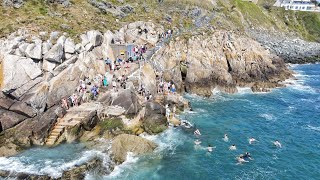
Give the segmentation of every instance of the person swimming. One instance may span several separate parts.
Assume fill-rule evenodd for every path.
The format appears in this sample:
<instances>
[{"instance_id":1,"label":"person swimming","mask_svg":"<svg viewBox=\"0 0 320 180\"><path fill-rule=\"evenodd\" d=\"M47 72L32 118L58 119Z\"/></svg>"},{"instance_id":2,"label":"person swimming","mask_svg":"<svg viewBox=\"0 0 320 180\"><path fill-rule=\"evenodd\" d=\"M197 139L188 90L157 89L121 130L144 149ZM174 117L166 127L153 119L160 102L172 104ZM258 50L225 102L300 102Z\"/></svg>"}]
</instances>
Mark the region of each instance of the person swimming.
<instances>
[{"instance_id":1,"label":"person swimming","mask_svg":"<svg viewBox=\"0 0 320 180\"><path fill-rule=\"evenodd\" d=\"M253 144L251 143L258 141L252 137L250 138L249 139L249 144Z\"/></svg>"},{"instance_id":2,"label":"person swimming","mask_svg":"<svg viewBox=\"0 0 320 180\"><path fill-rule=\"evenodd\" d=\"M228 136L229 135L225 134L223 139L226 143L227 142L229 141Z\"/></svg>"},{"instance_id":3,"label":"person swimming","mask_svg":"<svg viewBox=\"0 0 320 180\"><path fill-rule=\"evenodd\" d=\"M281 143L277 140L272 143L277 147L281 148L282 147Z\"/></svg>"},{"instance_id":4,"label":"person swimming","mask_svg":"<svg viewBox=\"0 0 320 180\"><path fill-rule=\"evenodd\" d=\"M209 144L207 148L208 152L212 152L214 150L212 149L216 147L213 147Z\"/></svg>"},{"instance_id":5,"label":"person swimming","mask_svg":"<svg viewBox=\"0 0 320 180\"><path fill-rule=\"evenodd\" d=\"M200 145L201 143L201 141L197 139L197 140L194 141L195 146L196 145Z\"/></svg>"},{"instance_id":6,"label":"person swimming","mask_svg":"<svg viewBox=\"0 0 320 180\"><path fill-rule=\"evenodd\" d=\"M194 132L195 135L199 135L200 137L201 134L199 130L200 129L196 129Z\"/></svg>"},{"instance_id":7,"label":"person swimming","mask_svg":"<svg viewBox=\"0 0 320 180\"><path fill-rule=\"evenodd\" d=\"M241 155L238 157L237 158L238 163L236 164L240 164L245 163L250 161L246 161L242 155Z\"/></svg>"},{"instance_id":8,"label":"person swimming","mask_svg":"<svg viewBox=\"0 0 320 180\"><path fill-rule=\"evenodd\" d=\"M236 147L233 143L233 145L229 147L229 150L236 150Z\"/></svg>"},{"instance_id":9,"label":"person swimming","mask_svg":"<svg viewBox=\"0 0 320 180\"><path fill-rule=\"evenodd\" d=\"M253 160L253 159L250 153L248 152L247 151L243 157L244 159L248 159Z\"/></svg>"}]
</instances>

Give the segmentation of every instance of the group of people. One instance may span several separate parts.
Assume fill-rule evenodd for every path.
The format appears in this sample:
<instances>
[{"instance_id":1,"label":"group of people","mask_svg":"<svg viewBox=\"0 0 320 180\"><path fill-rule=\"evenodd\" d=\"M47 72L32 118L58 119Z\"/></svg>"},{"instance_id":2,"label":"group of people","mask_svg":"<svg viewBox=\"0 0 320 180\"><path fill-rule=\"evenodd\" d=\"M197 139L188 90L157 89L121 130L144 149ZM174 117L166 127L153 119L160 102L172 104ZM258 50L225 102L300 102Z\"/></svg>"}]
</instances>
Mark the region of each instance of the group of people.
<instances>
[{"instance_id":1,"label":"group of people","mask_svg":"<svg viewBox=\"0 0 320 180\"><path fill-rule=\"evenodd\" d=\"M174 31L170 29L160 34L159 35L159 39L167 39L172 37L173 32Z\"/></svg>"},{"instance_id":2,"label":"group of people","mask_svg":"<svg viewBox=\"0 0 320 180\"><path fill-rule=\"evenodd\" d=\"M236 158L238 163L239 164L245 163L250 161L248 160L254 160L249 152L245 152L244 154L241 154ZM277 140L276 139L273 143L274 146L280 148L282 147L281 143ZM256 142L258 142L255 138L251 137L248 140L248 141L250 145ZM201 133L199 129L197 129L194 131L194 135L197 137L201 136ZM209 144L207 148L208 153L209 152L212 152L215 147L211 147L213 146ZM233 144L228 149L232 151L237 150L237 148L235 144ZM229 142L229 138L227 134L225 134L222 141ZM197 138L194 142L195 145L200 145L201 143L202 142L198 139Z\"/></svg>"},{"instance_id":3,"label":"group of people","mask_svg":"<svg viewBox=\"0 0 320 180\"><path fill-rule=\"evenodd\" d=\"M164 81L163 75L158 72L156 72L156 76L157 88L157 93L162 94L174 93L174 94L176 93L176 89L175 84L171 81L168 82Z\"/></svg>"},{"instance_id":4,"label":"group of people","mask_svg":"<svg viewBox=\"0 0 320 180\"><path fill-rule=\"evenodd\" d=\"M79 106L80 104L97 98L99 93L99 88L102 86L107 86L108 84L105 76L99 74L91 80L87 77L84 77L84 79L79 81L79 83L74 93L68 97L63 97L61 101L61 104L63 108L68 109L71 107L75 106Z\"/></svg>"}]
</instances>

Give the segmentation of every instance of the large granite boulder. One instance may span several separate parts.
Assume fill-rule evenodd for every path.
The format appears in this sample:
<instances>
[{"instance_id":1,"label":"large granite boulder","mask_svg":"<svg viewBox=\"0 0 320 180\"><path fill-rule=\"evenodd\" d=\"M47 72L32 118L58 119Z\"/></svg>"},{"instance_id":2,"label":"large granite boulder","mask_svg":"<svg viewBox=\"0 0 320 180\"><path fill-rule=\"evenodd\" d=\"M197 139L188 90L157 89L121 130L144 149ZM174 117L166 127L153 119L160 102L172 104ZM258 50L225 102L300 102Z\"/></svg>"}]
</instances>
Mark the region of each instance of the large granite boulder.
<instances>
[{"instance_id":1,"label":"large granite boulder","mask_svg":"<svg viewBox=\"0 0 320 180\"><path fill-rule=\"evenodd\" d=\"M59 44L55 44L44 56L44 60L46 60L52 62L58 63L62 63L63 53L64 55L63 46L61 43L57 43Z\"/></svg>"},{"instance_id":2,"label":"large granite boulder","mask_svg":"<svg viewBox=\"0 0 320 180\"><path fill-rule=\"evenodd\" d=\"M21 57L13 55L5 55L2 62L3 70L3 76L2 91L7 92L11 92L19 88L30 81L33 80L42 75L42 72L40 68L38 63L34 62L32 59L28 58Z\"/></svg>"},{"instance_id":3,"label":"large granite boulder","mask_svg":"<svg viewBox=\"0 0 320 180\"><path fill-rule=\"evenodd\" d=\"M82 73L79 67L77 66L70 66L64 70L56 76L52 78L49 82L49 88L47 105L50 107L59 102L63 97L70 96L75 90L79 83L80 78Z\"/></svg>"},{"instance_id":4,"label":"large granite boulder","mask_svg":"<svg viewBox=\"0 0 320 180\"><path fill-rule=\"evenodd\" d=\"M74 41L70 38L67 38L64 45L65 52L68 53L72 54L75 53L75 45Z\"/></svg>"},{"instance_id":5,"label":"large granite boulder","mask_svg":"<svg viewBox=\"0 0 320 180\"><path fill-rule=\"evenodd\" d=\"M26 56L26 57L39 60L42 59L42 45L40 41L39 43L35 44L29 44L26 48L24 52Z\"/></svg>"},{"instance_id":6,"label":"large granite boulder","mask_svg":"<svg viewBox=\"0 0 320 180\"><path fill-rule=\"evenodd\" d=\"M103 40L103 35L98 31L93 30L88 32L87 33L87 37L89 41L94 47L99 46L102 44Z\"/></svg>"},{"instance_id":7,"label":"large granite boulder","mask_svg":"<svg viewBox=\"0 0 320 180\"><path fill-rule=\"evenodd\" d=\"M46 137L48 137L50 130L56 121L58 116L55 112L58 106L56 106L51 108L44 113L33 118L26 119L21 122L13 127L4 131L0 135L0 156L10 156L14 155L23 150L33 145L44 145ZM17 115L10 114L9 119L10 117L11 119ZM10 122L7 119L6 122ZM4 126L1 122L2 126Z\"/></svg>"},{"instance_id":8,"label":"large granite boulder","mask_svg":"<svg viewBox=\"0 0 320 180\"><path fill-rule=\"evenodd\" d=\"M150 134L157 134L167 129L167 123L168 125L167 119L165 115L166 111L165 108L158 103L156 102L148 102L147 104L146 102L145 114L143 119L142 126L145 131Z\"/></svg>"},{"instance_id":9,"label":"large granite boulder","mask_svg":"<svg viewBox=\"0 0 320 180\"><path fill-rule=\"evenodd\" d=\"M8 110L0 109L0 116L1 128L3 131L13 127L26 119L27 119L27 117L23 115Z\"/></svg>"},{"instance_id":10,"label":"large granite boulder","mask_svg":"<svg viewBox=\"0 0 320 180\"><path fill-rule=\"evenodd\" d=\"M111 104L111 105L115 106L119 106L124 108L126 110L125 114L129 114L134 115L138 113L141 107L141 106L139 103L138 98L134 91L129 89L127 89L120 92L119 93L113 100Z\"/></svg>"},{"instance_id":11,"label":"large granite boulder","mask_svg":"<svg viewBox=\"0 0 320 180\"><path fill-rule=\"evenodd\" d=\"M132 152L135 155L142 155L147 153L151 153L157 146L156 144L148 140L138 136L125 134L121 134L121 135L115 137L112 143L111 151L112 157L115 162L119 164L124 162L126 159L128 152Z\"/></svg>"}]
</instances>

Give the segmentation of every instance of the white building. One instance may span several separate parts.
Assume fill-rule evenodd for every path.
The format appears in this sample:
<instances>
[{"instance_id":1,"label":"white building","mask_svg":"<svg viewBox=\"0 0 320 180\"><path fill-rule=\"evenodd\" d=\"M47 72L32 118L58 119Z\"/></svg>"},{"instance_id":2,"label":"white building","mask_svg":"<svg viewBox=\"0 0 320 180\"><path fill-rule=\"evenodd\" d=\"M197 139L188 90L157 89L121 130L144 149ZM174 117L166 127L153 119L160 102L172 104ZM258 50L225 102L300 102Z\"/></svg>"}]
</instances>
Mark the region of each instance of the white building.
<instances>
[{"instance_id":1,"label":"white building","mask_svg":"<svg viewBox=\"0 0 320 180\"><path fill-rule=\"evenodd\" d=\"M319 10L315 4L310 0L277 0L274 6L279 7L283 7L287 10L305 11L319 11Z\"/></svg>"}]
</instances>

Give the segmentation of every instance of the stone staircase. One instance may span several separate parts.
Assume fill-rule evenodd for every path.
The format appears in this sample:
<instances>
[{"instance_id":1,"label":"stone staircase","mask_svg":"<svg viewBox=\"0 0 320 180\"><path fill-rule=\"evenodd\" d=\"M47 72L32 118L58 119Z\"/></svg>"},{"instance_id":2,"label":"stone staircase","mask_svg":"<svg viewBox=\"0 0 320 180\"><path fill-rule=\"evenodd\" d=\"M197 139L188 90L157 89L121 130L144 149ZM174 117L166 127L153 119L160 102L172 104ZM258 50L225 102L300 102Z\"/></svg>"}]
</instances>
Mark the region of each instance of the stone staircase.
<instances>
[{"instance_id":1,"label":"stone staircase","mask_svg":"<svg viewBox=\"0 0 320 180\"><path fill-rule=\"evenodd\" d=\"M49 146L53 146L64 132L67 128L73 127L81 123L82 120L86 118L91 111L99 109L98 108L99 104L97 103L84 103L82 105L70 108L71 109L67 110L67 114L63 117L58 119L55 125L49 135L46 141L45 145Z\"/></svg>"}]
</instances>

